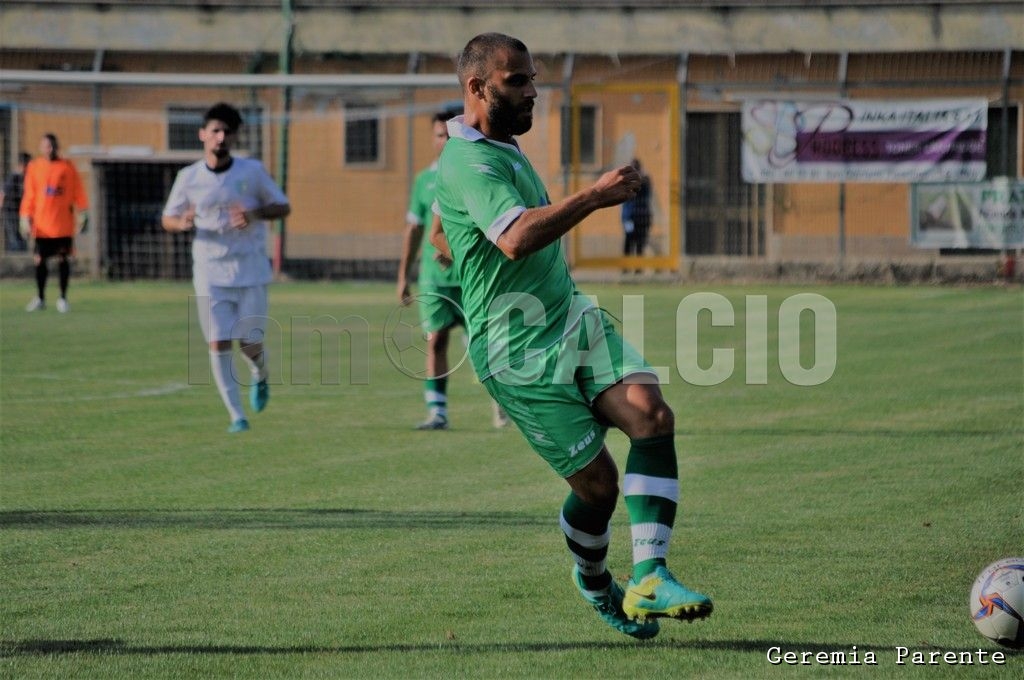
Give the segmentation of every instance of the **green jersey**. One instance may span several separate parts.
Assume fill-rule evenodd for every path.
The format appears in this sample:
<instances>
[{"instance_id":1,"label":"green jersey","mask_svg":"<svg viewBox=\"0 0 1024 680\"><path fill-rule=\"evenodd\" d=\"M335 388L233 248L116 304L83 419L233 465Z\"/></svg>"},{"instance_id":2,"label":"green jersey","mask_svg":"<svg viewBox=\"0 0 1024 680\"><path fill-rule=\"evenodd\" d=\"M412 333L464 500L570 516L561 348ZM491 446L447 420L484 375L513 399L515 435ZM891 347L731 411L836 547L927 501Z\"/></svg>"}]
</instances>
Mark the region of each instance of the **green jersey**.
<instances>
[{"instance_id":1,"label":"green jersey","mask_svg":"<svg viewBox=\"0 0 1024 680\"><path fill-rule=\"evenodd\" d=\"M461 115L448 122L450 137L438 161L437 197L443 228L453 256L454 266L463 287L463 300L470 337L470 355L481 381L510 368L519 370L561 339L578 322L583 310L592 305L584 296L577 296L559 240L524 258L512 261L495 244L500 235L527 209L550 204L544 185L526 157L516 145L489 140L476 130L464 125Z\"/></svg>"},{"instance_id":2,"label":"green jersey","mask_svg":"<svg viewBox=\"0 0 1024 680\"><path fill-rule=\"evenodd\" d=\"M425 231L422 241L418 282L421 288L428 287L458 286L458 279L453 269L443 269L434 258L436 250L429 241L429 232L433 218L432 206L434 202L436 189L437 163L433 164L419 173L414 178L406 220L410 224L422 225Z\"/></svg>"}]
</instances>

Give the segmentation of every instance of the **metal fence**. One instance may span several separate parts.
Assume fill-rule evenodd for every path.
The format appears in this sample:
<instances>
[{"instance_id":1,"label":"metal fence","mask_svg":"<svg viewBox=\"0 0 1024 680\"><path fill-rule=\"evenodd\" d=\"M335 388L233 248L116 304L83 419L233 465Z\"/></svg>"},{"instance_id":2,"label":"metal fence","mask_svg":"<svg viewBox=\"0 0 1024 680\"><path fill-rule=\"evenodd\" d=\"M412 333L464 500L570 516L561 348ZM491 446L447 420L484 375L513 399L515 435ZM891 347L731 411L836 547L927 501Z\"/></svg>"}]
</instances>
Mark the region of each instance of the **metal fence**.
<instances>
[{"instance_id":1,"label":"metal fence","mask_svg":"<svg viewBox=\"0 0 1024 680\"><path fill-rule=\"evenodd\" d=\"M80 240L79 251L95 274L114 279L188 277L188 236L172 236L159 229L159 214L177 168L200 157L195 132L202 109L216 101L230 101L246 113L239 152L260 159L287 189L294 213L276 231L268 253L281 273L300 278L337 277L386 278L393 276L401 248L408 191L414 175L431 161L429 120L434 111L461 106L461 96L447 55L418 55L415 66L397 57L338 57L338 63L298 63L295 75L262 74L250 55L213 58L201 55L105 56L103 69L95 70L95 56L82 52L0 52L0 162L6 178L19 151L34 152L41 134L54 131L91 186L94 228ZM988 147L990 175L1020 176L1021 102L1024 97L1024 51L947 54L824 55L587 57L537 54L539 95L534 127L520 142L556 201L616 164L640 157L652 178L658 213L645 254L652 262L717 257L753 262L799 260L830 261L839 254L837 187L747 185L740 177L740 104L750 94L909 98L979 95L990 100ZM901 185L875 185L851 190L847 200L845 255L852 258L926 257L909 246L909 192ZM618 267L623 238L617 210L592 215L571 253L584 266ZM225 62L247 72L224 74Z\"/></svg>"}]
</instances>

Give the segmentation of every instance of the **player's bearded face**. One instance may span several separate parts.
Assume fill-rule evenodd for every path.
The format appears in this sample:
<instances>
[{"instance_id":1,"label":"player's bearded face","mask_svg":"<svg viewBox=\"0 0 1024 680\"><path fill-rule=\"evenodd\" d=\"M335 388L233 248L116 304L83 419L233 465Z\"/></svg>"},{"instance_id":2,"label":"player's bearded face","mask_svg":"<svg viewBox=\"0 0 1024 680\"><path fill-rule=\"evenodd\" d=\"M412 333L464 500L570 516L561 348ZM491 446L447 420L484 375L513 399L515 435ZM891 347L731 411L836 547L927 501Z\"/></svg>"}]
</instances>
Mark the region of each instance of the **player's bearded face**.
<instances>
[{"instance_id":1,"label":"player's bearded face","mask_svg":"<svg viewBox=\"0 0 1024 680\"><path fill-rule=\"evenodd\" d=\"M492 130L498 130L506 132L510 136L521 135L531 129L533 120L532 110L533 106L533 98L514 98L501 92L493 84L489 83L486 85L488 97L488 107L487 114L488 122Z\"/></svg>"}]
</instances>

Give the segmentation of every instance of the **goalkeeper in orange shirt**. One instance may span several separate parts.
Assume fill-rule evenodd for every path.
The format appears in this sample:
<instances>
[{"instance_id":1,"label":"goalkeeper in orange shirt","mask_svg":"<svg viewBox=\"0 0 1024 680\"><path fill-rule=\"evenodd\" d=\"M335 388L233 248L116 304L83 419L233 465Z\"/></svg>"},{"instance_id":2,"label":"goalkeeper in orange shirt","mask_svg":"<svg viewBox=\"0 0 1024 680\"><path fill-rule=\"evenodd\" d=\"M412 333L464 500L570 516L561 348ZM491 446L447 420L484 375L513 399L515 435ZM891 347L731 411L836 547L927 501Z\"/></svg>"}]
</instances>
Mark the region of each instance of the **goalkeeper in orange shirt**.
<instances>
[{"instance_id":1,"label":"goalkeeper in orange shirt","mask_svg":"<svg viewBox=\"0 0 1024 680\"><path fill-rule=\"evenodd\" d=\"M20 207L19 227L24 238L35 237L34 253L35 271L38 295L25 307L29 312L45 309L45 289L48 276L48 259L55 256L59 259L60 296L57 302L57 310L62 313L69 311L67 292L70 275L70 258L74 253L74 236L86 225L88 201L81 179L73 163L60 157L58 140L54 134L48 133L41 138L40 145L41 156L29 162L25 172L23 197Z\"/></svg>"}]
</instances>

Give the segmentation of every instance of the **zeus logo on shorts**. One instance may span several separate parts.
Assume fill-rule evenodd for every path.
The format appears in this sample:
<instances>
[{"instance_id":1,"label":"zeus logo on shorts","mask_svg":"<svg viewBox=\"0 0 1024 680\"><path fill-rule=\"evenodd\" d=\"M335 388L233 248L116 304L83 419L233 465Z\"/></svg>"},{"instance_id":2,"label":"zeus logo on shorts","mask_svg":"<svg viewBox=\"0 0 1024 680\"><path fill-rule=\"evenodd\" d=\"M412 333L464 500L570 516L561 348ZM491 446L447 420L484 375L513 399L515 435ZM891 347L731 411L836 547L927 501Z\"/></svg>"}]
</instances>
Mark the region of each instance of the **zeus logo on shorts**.
<instances>
[{"instance_id":1,"label":"zeus logo on shorts","mask_svg":"<svg viewBox=\"0 0 1024 680\"><path fill-rule=\"evenodd\" d=\"M592 428L585 437L570 447L569 452L569 456L574 456L582 451L595 440L597 434L596 430Z\"/></svg>"}]
</instances>

